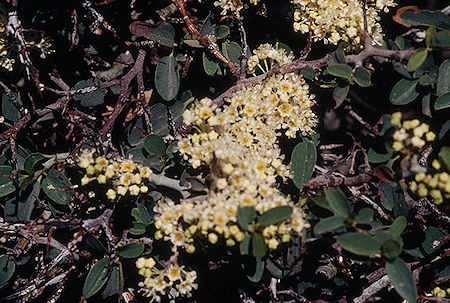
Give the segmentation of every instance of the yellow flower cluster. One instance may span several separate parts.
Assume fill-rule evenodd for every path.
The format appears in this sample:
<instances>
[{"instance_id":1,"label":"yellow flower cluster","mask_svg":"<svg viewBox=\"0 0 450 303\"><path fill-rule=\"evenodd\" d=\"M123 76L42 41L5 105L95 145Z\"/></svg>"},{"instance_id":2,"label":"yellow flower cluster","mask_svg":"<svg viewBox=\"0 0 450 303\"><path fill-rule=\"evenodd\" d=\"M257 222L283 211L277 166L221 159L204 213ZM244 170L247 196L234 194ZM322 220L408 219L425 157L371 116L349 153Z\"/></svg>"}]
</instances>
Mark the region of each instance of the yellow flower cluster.
<instances>
[{"instance_id":1,"label":"yellow flower cluster","mask_svg":"<svg viewBox=\"0 0 450 303\"><path fill-rule=\"evenodd\" d=\"M154 208L155 216L156 238L172 241L175 250L179 247L183 247L189 252L194 252L194 235L203 235L213 244L217 243L220 237L224 238L226 245L232 246L244 239L245 235L237 224L238 207L254 207L257 213L261 214L275 207L287 205L293 207L293 213L290 219L280 224L268 227L262 232L267 245L274 250L283 241L289 241L291 232L300 233L307 225L303 218L303 211L276 188L276 177L291 177L292 173L283 162L284 158L277 143L283 128L287 137L293 138L299 130L303 135L312 134L318 119L312 111L314 103L302 76L293 73L282 75L275 75L260 83L240 89L226 100L227 104L222 108L218 108L208 97L196 103L192 109L183 112L184 124L192 125L196 132L184 138L179 138L178 147L181 154L195 169L203 165L210 167L214 180L207 195L175 203L167 199L159 202ZM280 51L272 47L270 50Z\"/></svg>"},{"instance_id":2,"label":"yellow flower cluster","mask_svg":"<svg viewBox=\"0 0 450 303\"><path fill-rule=\"evenodd\" d=\"M447 290L441 289L440 287L436 287L434 288L433 288L432 292L431 292L433 296L435 296L439 298L444 298L448 296L450 296L450 288L445 289Z\"/></svg>"},{"instance_id":3,"label":"yellow flower cluster","mask_svg":"<svg viewBox=\"0 0 450 303\"><path fill-rule=\"evenodd\" d=\"M11 71L13 70L13 66L15 62L15 59L11 58L8 57L8 48L9 50L10 46L8 46L5 39L4 38L0 38L0 66L9 71ZM0 25L0 32L2 32L1 29L2 29Z\"/></svg>"},{"instance_id":4,"label":"yellow flower cluster","mask_svg":"<svg viewBox=\"0 0 450 303\"><path fill-rule=\"evenodd\" d=\"M111 200L115 200L118 195L124 196L129 192L130 195L136 196L140 193L147 193L149 189L143 182L144 179L148 179L152 173L150 168L134 162L132 159L107 159L101 156L94 157L96 150L94 149L90 150L84 149L78 157L79 167L85 169L86 173L81 180L81 185L84 186L95 180L100 184L105 184L109 182L113 187L107 190L106 196Z\"/></svg>"},{"instance_id":5,"label":"yellow flower cluster","mask_svg":"<svg viewBox=\"0 0 450 303\"><path fill-rule=\"evenodd\" d=\"M404 154L411 154L418 150L422 149L425 146L426 142L434 141L436 136L435 133L429 130L429 125L425 123L422 123L417 119L401 121L402 117L402 112L395 112L391 117L391 125L399 128L394 132L393 137L394 141L392 147L396 151L398 151Z\"/></svg>"},{"instance_id":6,"label":"yellow flower cluster","mask_svg":"<svg viewBox=\"0 0 450 303\"><path fill-rule=\"evenodd\" d=\"M156 268L156 261L152 258L139 258L136 262L136 266L139 271L139 275L146 277L144 281L139 283L140 291L146 297L150 298L150 302L161 302L161 296L165 296L170 291L171 297L175 298L181 295L184 296L190 297L193 289L197 289L198 286L195 282L198 274L194 271L188 271L184 270L184 266L180 266L175 262L169 264L162 269Z\"/></svg>"},{"instance_id":7,"label":"yellow flower cluster","mask_svg":"<svg viewBox=\"0 0 450 303\"><path fill-rule=\"evenodd\" d=\"M294 19L294 30L303 33L311 33L314 41L323 40L325 44L336 44L340 41L344 42L347 46L355 47L361 45L364 31L363 8L364 1L356 0L317 0L313 1L307 0L292 0L295 6ZM366 11L368 30L374 44L381 45L383 40L382 28L379 22L380 18L378 14L381 11L388 12L390 7L395 6L394 0L368 0Z\"/></svg>"},{"instance_id":8,"label":"yellow flower cluster","mask_svg":"<svg viewBox=\"0 0 450 303\"><path fill-rule=\"evenodd\" d=\"M240 16L240 11L244 8L244 4L242 0L218 0L213 2L216 7L221 7L222 9L221 15L226 15L229 11L237 16ZM250 4L256 5L258 4L260 0L249 0Z\"/></svg>"},{"instance_id":9,"label":"yellow flower cluster","mask_svg":"<svg viewBox=\"0 0 450 303\"><path fill-rule=\"evenodd\" d=\"M436 204L440 204L446 199L450 199L450 176L447 172L443 171L438 173L432 174L426 174L422 172L415 175L415 180L410 183L410 189L416 192L419 197L423 198L429 196L433 199ZM432 167L437 170L441 169L441 164L436 158L432 162Z\"/></svg>"}]
</instances>

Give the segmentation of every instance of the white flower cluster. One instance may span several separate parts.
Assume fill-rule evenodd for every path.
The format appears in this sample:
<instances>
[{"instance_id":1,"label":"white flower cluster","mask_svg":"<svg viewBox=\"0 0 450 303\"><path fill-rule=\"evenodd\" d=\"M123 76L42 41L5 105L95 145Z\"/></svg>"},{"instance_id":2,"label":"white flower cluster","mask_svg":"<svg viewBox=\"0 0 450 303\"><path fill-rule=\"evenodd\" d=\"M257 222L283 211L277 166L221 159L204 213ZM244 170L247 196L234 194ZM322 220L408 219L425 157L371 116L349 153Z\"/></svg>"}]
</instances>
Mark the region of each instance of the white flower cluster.
<instances>
[{"instance_id":1,"label":"white flower cluster","mask_svg":"<svg viewBox=\"0 0 450 303\"><path fill-rule=\"evenodd\" d=\"M177 204L167 199L159 202L154 208L155 216L155 225L158 230L155 236L158 240L163 238L172 242L175 250L179 247L183 247L189 252L194 252L194 235L203 235L213 244L217 243L220 237L224 238L226 245L232 246L244 239L245 234L237 224L238 207L253 207L260 214L279 206L293 206L293 213L290 219L277 225L267 226L263 232L264 239L269 248L274 249L282 242L289 242L292 232L300 233L307 225L303 218L303 211L276 188L276 177L290 177L291 173L287 166L283 164L284 157L277 143L283 128L287 137L293 138L299 130L303 135L312 134L318 119L312 111L314 102L302 77L294 73L282 75L275 75L260 83L240 89L229 98L224 108L218 108L210 99L206 98L195 104L193 108L184 112L183 116L185 124L192 125L196 132L185 138L180 138L178 145L179 151L194 168L204 165L210 167L214 180L208 194L197 199L183 200ZM280 51L272 47L268 51Z\"/></svg>"},{"instance_id":2,"label":"white flower cluster","mask_svg":"<svg viewBox=\"0 0 450 303\"><path fill-rule=\"evenodd\" d=\"M143 182L144 179L148 179L152 173L152 170L148 167L138 163L136 163L131 159L109 159L99 156L94 159L95 149L89 150L85 148L78 157L79 167L85 169L86 173L81 180L81 185L84 186L94 180L101 184L111 183L112 187L105 193L109 200L115 200L117 195L126 195L128 191L132 196L136 196L140 193L148 193L148 188Z\"/></svg>"},{"instance_id":3,"label":"white flower cluster","mask_svg":"<svg viewBox=\"0 0 450 303\"><path fill-rule=\"evenodd\" d=\"M229 11L237 16L241 15L240 14L240 11L244 8L244 4L242 0L218 0L214 2L214 6L219 7L219 5L222 9L221 15L226 15ZM260 0L249 0L250 4L256 5L258 4Z\"/></svg>"},{"instance_id":4,"label":"white flower cluster","mask_svg":"<svg viewBox=\"0 0 450 303\"><path fill-rule=\"evenodd\" d=\"M186 271L183 266L179 266L176 262L169 264L160 270L156 266L156 261L152 258L139 258L136 262L136 266L139 271L139 274L145 277L144 281L138 284L143 295L150 298L150 302L161 302L161 296L165 296L170 290L170 295L173 297L184 296L191 297L191 293L193 289L197 289L198 286L195 282L198 274L194 271Z\"/></svg>"},{"instance_id":5,"label":"white flower cluster","mask_svg":"<svg viewBox=\"0 0 450 303\"><path fill-rule=\"evenodd\" d=\"M286 52L284 49L278 47L278 42L274 47L271 45L266 43L259 46L257 49L253 50L254 56L249 57L248 61L247 72L250 74L254 74L257 66L263 73L268 72L275 62L280 66L282 66L292 62L294 58L292 52L288 54ZM263 61L262 63L259 61Z\"/></svg>"},{"instance_id":6,"label":"white flower cluster","mask_svg":"<svg viewBox=\"0 0 450 303\"><path fill-rule=\"evenodd\" d=\"M339 41L343 41L347 46L356 47L362 44L364 29L363 6L364 1L356 0L292 0L295 6L294 19L294 30L303 33L307 33L311 32L314 41L323 40L325 44L332 44L336 45ZM396 5L394 0L368 0L366 11L368 30L374 44L381 45L383 40L382 28L379 22L380 18L378 14L381 11L388 12L389 8Z\"/></svg>"}]
</instances>

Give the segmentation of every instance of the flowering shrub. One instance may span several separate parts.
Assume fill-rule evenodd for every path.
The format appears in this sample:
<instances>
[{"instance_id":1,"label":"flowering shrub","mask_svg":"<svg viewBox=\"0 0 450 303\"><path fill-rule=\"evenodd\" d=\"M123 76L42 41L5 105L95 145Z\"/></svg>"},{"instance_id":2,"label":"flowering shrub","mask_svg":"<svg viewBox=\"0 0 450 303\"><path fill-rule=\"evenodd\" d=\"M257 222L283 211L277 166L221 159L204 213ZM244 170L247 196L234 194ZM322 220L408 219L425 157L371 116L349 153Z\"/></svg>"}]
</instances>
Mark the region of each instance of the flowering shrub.
<instances>
[{"instance_id":1,"label":"flowering shrub","mask_svg":"<svg viewBox=\"0 0 450 303\"><path fill-rule=\"evenodd\" d=\"M0 88L2 93L0 117L0 296L4 302L342 302L367 302L379 299L388 302L445 301L449 295L448 252L450 217L450 159L448 110L450 106L449 7L435 1L424 1L419 8L402 1L380 0L303 1L231 0L199 1L168 0L144 1L70 1L29 3L22 0L10 0L0 4Z\"/></svg>"}]
</instances>

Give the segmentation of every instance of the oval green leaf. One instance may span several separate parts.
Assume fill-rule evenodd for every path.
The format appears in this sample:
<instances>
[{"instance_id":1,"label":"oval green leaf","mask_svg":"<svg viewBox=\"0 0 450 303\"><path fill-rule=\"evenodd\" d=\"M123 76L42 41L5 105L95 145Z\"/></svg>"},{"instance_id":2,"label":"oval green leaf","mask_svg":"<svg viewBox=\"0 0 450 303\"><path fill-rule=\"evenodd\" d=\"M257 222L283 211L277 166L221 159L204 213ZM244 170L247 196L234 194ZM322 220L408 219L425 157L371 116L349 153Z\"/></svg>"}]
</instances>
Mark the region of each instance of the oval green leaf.
<instances>
[{"instance_id":1,"label":"oval green leaf","mask_svg":"<svg viewBox=\"0 0 450 303\"><path fill-rule=\"evenodd\" d=\"M327 68L328 73L329 73L334 76L346 79L349 80L352 75L353 70L352 69L349 65L345 64L332 64L334 65L329 65Z\"/></svg>"},{"instance_id":2,"label":"oval green leaf","mask_svg":"<svg viewBox=\"0 0 450 303\"><path fill-rule=\"evenodd\" d=\"M219 65L219 63L215 61L215 60L211 58L204 52L203 51L202 58L203 66L204 70L207 75L212 76L217 72Z\"/></svg>"},{"instance_id":3,"label":"oval green leaf","mask_svg":"<svg viewBox=\"0 0 450 303\"><path fill-rule=\"evenodd\" d=\"M450 92L450 59L446 59L440 66L438 76L436 94L440 97L449 92Z\"/></svg>"},{"instance_id":4,"label":"oval green leaf","mask_svg":"<svg viewBox=\"0 0 450 303\"><path fill-rule=\"evenodd\" d=\"M117 248L117 251L120 256L124 258L136 258L140 256L143 253L144 249L144 244L142 243L131 243L124 245Z\"/></svg>"},{"instance_id":5,"label":"oval green leaf","mask_svg":"<svg viewBox=\"0 0 450 303\"><path fill-rule=\"evenodd\" d=\"M427 51L425 48L421 48L421 49L416 50L416 52L412 55L408 61L406 68L406 70L410 72L414 71L420 67L424 62L427 56Z\"/></svg>"},{"instance_id":6,"label":"oval green leaf","mask_svg":"<svg viewBox=\"0 0 450 303\"><path fill-rule=\"evenodd\" d=\"M4 255L0 256L0 288L1 288L7 283L14 273L15 269L15 264L11 258L7 255Z\"/></svg>"},{"instance_id":7,"label":"oval green leaf","mask_svg":"<svg viewBox=\"0 0 450 303\"><path fill-rule=\"evenodd\" d=\"M354 74L354 80L359 86L363 87L367 87L371 85L371 74L369 70L363 67L356 67Z\"/></svg>"},{"instance_id":8,"label":"oval green leaf","mask_svg":"<svg viewBox=\"0 0 450 303\"><path fill-rule=\"evenodd\" d=\"M334 216L329 217L324 219L321 219L320 222L315 225L314 230L314 234L317 236L321 234L329 232L334 230L343 226L345 226L346 218L347 217Z\"/></svg>"},{"instance_id":9,"label":"oval green leaf","mask_svg":"<svg viewBox=\"0 0 450 303\"><path fill-rule=\"evenodd\" d=\"M239 250L241 255L249 255L250 246L251 240L251 236L247 234L246 234L243 240L242 241L239 246Z\"/></svg>"},{"instance_id":10,"label":"oval green leaf","mask_svg":"<svg viewBox=\"0 0 450 303\"><path fill-rule=\"evenodd\" d=\"M392 104L399 105L404 105L409 103L415 100L419 94L416 90L416 87L419 81L420 80L415 80L401 79L394 87L391 92L390 96L390 100Z\"/></svg>"},{"instance_id":11,"label":"oval green leaf","mask_svg":"<svg viewBox=\"0 0 450 303\"><path fill-rule=\"evenodd\" d=\"M357 219L358 223L363 224L367 224L371 222L373 220L374 212L371 208L366 208L368 207L360 209L357 215Z\"/></svg>"},{"instance_id":12,"label":"oval green leaf","mask_svg":"<svg viewBox=\"0 0 450 303\"><path fill-rule=\"evenodd\" d=\"M31 173L35 165L41 161L45 160L46 158L45 156L40 153L33 153L29 155L28 155L24 163L24 170L29 174Z\"/></svg>"},{"instance_id":13,"label":"oval green leaf","mask_svg":"<svg viewBox=\"0 0 450 303\"><path fill-rule=\"evenodd\" d=\"M267 251L267 246L262 235L259 233L254 233L252 237L252 255L259 259L264 257Z\"/></svg>"},{"instance_id":14,"label":"oval green leaf","mask_svg":"<svg viewBox=\"0 0 450 303\"><path fill-rule=\"evenodd\" d=\"M117 294L121 295L123 291L124 281L123 274L122 265L119 261L118 264L114 264L111 269L111 271L107 282L103 291L102 292L102 297L103 299L110 296Z\"/></svg>"},{"instance_id":15,"label":"oval green leaf","mask_svg":"<svg viewBox=\"0 0 450 303\"><path fill-rule=\"evenodd\" d=\"M437 110L445 109L450 107L450 92L447 93L439 97L436 101L434 105L434 109Z\"/></svg>"},{"instance_id":16,"label":"oval green leaf","mask_svg":"<svg viewBox=\"0 0 450 303\"><path fill-rule=\"evenodd\" d=\"M238 210L237 219L238 217L238 223L242 229L247 230L250 223L252 223L256 216L256 212L254 208L255 207L239 207Z\"/></svg>"},{"instance_id":17,"label":"oval green leaf","mask_svg":"<svg viewBox=\"0 0 450 303\"><path fill-rule=\"evenodd\" d=\"M230 33L230 28L228 26L224 25L219 25L221 26L216 27L215 31L216 33L216 39L218 39L218 40L226 38Z\"/></svg>"},{"instance_id":18,"label":"oval green leaf","mask_svg":"<svg viewBox=\"0 0 450 303\"><path fill-rule=\"evenodd\" d=\"M294 173L293 181L296 187L301 191L304 183L308 182L312 175L316 161L317 156L316 151L315 145L311 142L302 142L296 145L292 153L291 160L291 168Z\"/></svg>"},{"instance_id":19,"label":"oval green leaf","mask_svg":"<svg viewBox=\"0 0 450 303\"><path fill-rule=\"evenodd\" d=\"M242 49L240 45L233 41L231 42L224 42L222 45L222 49L223 53L225 56L226 57L233 62L238 64L241 61L239 60L242 52Z\"/></svg>"},{"instance_id":20,"label":"oval green leaf","mask_svg":"<svg viewBox=\"0 0 450 303\"><path fill-rule=\"evenodd\" d=\"M292 215L292 207L288 206L280 206L271 209L262 214L258 219L259 224L263 226L268 226L270 225L279 223L286 220L287 219Z\"/></svg>"},{"instance_id":21,"label":"oval green leaf","mask_svg":"<svg viewBox=\"0 0 450 303\"><path fill-rule=\"evenodd\" d=\"M179 90L180 84L180 75L177 68L177 63L172 53L171 55L161 58L157 65L155 73L155 78L154 80L156 89L159 94L164 100L169 101L173 100L177 95Z\"/></svg>"},{"instance_id":22,"label":"oval green leaf","mask_svg":"<svg viewBox=\"0 0 450 303\"><path fill-rule=\"evenodd\" d=\"M104 97L107 91L106 89L97 89L92 91L85 93L74 94L74 99L80 101L81 106L86 107L96 106L102 104L104 101ZM81 81L77 83L74 87L74 90L76 90L89 87L93 87L99 84L95 82L93 78L89 78L91 79Z\"/></svg>"},{"instance_id":23,"label":"oval green leaf","mask_svg":"<svg viewBox=\"0 0 450 303\"><path fill-rule=\"evenodd\" d=\"M333 188L335 189L326 189L325 192L325 196L335 215L344 217L348 217L350 213L349 203L348 200L342 190L338 188Z\"/></svg>"},{"instance_id":24,"label":"oval green leaf","mask_svg":"<svg viewBox=\"0 0 450 303\"><path fill-rule=\"evenodd\" d=\"M422 243L422 246L426 254L431 254L435 252L441 248L444 245L445 241L441 242L438 246L437 244L440 242L434 242L439 240L445 236L443 232L438 229L434 227L430 227L425 230L425 239Z\"/></svg>"},{"instance_id":25,"label":"oval green leaf","mask_svg":"<svg viewBox=\"0 0 450 303\"><path fill-rule=\"evenodd\" d=\"M337 237L337 242L346 250L357 255L366 256L370 256L380 252L381 245L381 241L374 237L368 234L361 233L355 232L351 232L353 233L348 233L341 235Z\"/></svg>"},{"instance_id":26,"label":"oval green leaf","mask_svg":"<svg viewBox=\"0 0 450 303\"><path fill-rule=\"evenodd\" d=\"M405 299L410 303L416 302L417 298L417 292L413 277L410 270L403 260L399 258L397 258L392 261L386 263L386 271L392 284L397 292Z\"/></svg>"},{"instance_id":27,"label":"oval green leaf","mask_svg":"<svg viewBox=\"0 0 450 303\"><path fill-rule=\"evenodd\" d=\"M110 271L110 269L108 268L110 260L107 258L103 258L93 265L88 274L84 284L82 293L84 297L88 298L94 295L104 286L108 279Z\"/></svg>"},{"instance_id":28,"label":"oval green leaf","mask_svg":"<svg viewBox=\"0 0 450 303\"><path fill-rule=\"evenodd\" d=\"M45 194L54 202L61 205L67 205L71 200L74 193L74 190L71 189L71 185L69 180L61 173L57 173L55 170L51 170L46 178L42 182L42 187Z\"/></svg>"},{"instance_id":29,"label":"oval green leaf","mask_svg":"<svg viewBox=\"0 0 450 303\"><path fill-rule=\"evenodd\" d=\"M405 228L407 224L407 219L403 216L399 216L399 217L395 219L395 220L389 228L389 232L399 235L402 233Z\"/></svg>"},{"instance_id":30,"label":"oval green leaf","mask_svg":"<svg viewBox=\"0 0 450 303\"><path fill-rule=\"evenodd\" d=\"M144 147L147 152L151 155L155 155L161 157L165 155L166 147L166 146L163 140L160 136L152 134L149 135L144 138Z\"/></svg>"}]
</instances>

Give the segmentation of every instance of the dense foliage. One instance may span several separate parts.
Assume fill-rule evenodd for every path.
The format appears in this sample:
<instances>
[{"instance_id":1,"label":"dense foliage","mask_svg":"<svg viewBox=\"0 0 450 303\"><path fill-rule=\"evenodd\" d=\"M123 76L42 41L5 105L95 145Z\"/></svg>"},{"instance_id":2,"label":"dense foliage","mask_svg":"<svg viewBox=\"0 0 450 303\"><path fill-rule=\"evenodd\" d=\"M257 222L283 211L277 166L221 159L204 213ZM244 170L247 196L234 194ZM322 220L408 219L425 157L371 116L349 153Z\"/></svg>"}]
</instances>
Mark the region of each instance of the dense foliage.
<instances>
[{"instance_id":1,"label":"dense foliage","mask_svg":"<svg viewBox=\"0 0 450 303\"><path fill-rule=\"evenodd\" d=\"M450 298L449 234L450 166L449 128L450 86L450 8L437 1L412 2L397 0L219 0L45 1L13 0L0 2L0 85L1 89L0 144L0 302L377 302L447 302Z\"/></svg>"}]
</instances>

